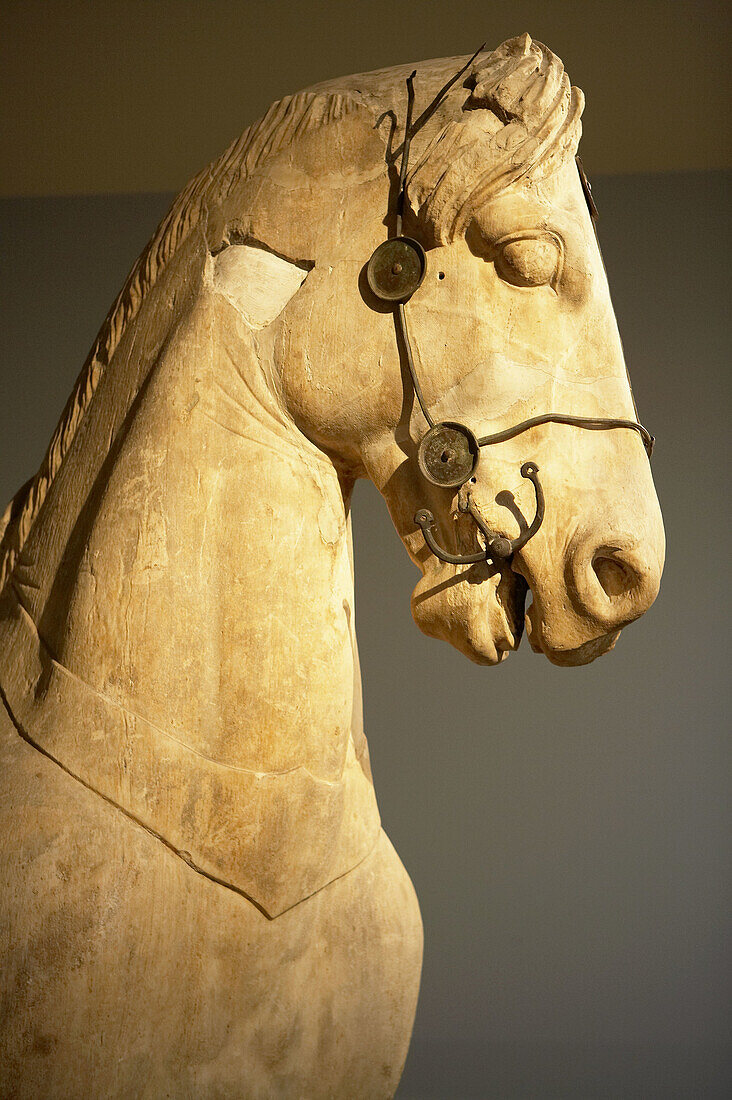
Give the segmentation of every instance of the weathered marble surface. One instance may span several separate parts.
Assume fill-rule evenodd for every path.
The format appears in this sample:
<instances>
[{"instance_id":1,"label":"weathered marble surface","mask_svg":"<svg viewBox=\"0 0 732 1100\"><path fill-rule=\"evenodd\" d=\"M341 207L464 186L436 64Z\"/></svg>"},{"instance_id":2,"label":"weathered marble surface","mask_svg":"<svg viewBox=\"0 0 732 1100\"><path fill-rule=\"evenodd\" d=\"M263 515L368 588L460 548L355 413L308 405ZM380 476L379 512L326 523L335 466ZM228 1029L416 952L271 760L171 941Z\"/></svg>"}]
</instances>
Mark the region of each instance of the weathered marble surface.
<instances>
[{"instance_id":1,"label":"weathered marble surface","mask_svg":"<svg viewBox=\"0 0 732 1100\"><path fill-rule=\"evenodd\" d=\"M532 646L559 664L583 664L611 648L621 628L643 613L656 595L663 561L663 529L646 455L636 433L543 425L492 449L469 492L487 525L514 537L534 505L519 468L528 457L540 464L547 500L546 522L508 568L447 566L429 554L412 516L424 504L436 514L443 545L470 550L477 538L453 494L425 483L414 458L424 427L399 355L392 313L370 297L363 266L385 235L404 108L406 67L335 80L279 102L177 199L104 324L37 478L21 490L5 515L0 606L0 679L4 700L0 778L3 988L0 1088L5 1096L388 1097L395 1092L411 1033L421 966L422 925L412 884L380 827L363 731L354 619L349 504L354 480L368 475L383 493L399 535L422 573L411 603L418 626L484 664L500 662L520 641L527 588L534 594L527 622ZM551 52L524 36L480 57L414 139L404 228L428 247L428 276L410 303L410 326L429 403L437 419L462 420L482 435L549 409L585 416L636 417L605 276L574 160L582 99ZM416 117L466 59L450 58L418 65Z\"/></svg>"}]
</instances>

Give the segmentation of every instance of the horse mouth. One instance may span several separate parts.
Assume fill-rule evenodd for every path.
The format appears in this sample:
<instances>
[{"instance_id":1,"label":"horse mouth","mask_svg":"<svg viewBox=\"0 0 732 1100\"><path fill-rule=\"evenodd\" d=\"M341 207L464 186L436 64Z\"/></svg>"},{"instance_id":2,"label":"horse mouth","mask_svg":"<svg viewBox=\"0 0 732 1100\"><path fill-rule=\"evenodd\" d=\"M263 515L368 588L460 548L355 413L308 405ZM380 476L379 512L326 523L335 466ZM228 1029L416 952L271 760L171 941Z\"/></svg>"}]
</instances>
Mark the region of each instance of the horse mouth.
<instances>
[{"instance_id":1,"label":"horse mouth","mask_svg":"<svg viewBox=\"0 0 732 1100\"><path fill-rule=\"evenodd\" d=\"M466 571L458 572L453 565L424 573L414 590L411 603L414 620L424 634L448 642L476 664L495 665L505 660L509 653L518 648L524 630L524 607L528 586L525 579L509 568L498 570L483 560Z\"/></svg>"}]
</instances>

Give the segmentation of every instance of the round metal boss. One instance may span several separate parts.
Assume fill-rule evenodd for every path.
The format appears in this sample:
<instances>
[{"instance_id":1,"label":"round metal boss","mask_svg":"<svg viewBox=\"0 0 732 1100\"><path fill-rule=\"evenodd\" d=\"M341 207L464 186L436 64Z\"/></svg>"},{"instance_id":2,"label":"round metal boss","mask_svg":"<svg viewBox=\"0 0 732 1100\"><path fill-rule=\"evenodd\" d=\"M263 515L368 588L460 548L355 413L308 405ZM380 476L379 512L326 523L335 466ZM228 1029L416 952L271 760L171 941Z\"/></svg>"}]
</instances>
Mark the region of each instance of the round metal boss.
<instances>
[{"instance_id":1,"label":"round metal boss","mask_svg":"<svg viewBox=\"0 0 732 1100\"><path fill-rule=\"evenodd\" d=\"M387 240L377 247L367 264L367 281L374 294L382 300L396 303L406 301L422 283L426 270L426 253L418 241L408 237L402 236Z\"/></svg>"},{"instance_id":2,"label":"round metal boss","mask_svg":"<svg viewBox=\"0 0 732 1100\"><path fill-rule=\"evenodd\" d=\"M479 447L475 436L468 428L461 424L453 422L443 422L437 424L428 431L420 442L417 455L419 467L424 476L433 484L443 487L459 487L467 481L477 467L479 455Z\"/></svg>"}]
</instances>

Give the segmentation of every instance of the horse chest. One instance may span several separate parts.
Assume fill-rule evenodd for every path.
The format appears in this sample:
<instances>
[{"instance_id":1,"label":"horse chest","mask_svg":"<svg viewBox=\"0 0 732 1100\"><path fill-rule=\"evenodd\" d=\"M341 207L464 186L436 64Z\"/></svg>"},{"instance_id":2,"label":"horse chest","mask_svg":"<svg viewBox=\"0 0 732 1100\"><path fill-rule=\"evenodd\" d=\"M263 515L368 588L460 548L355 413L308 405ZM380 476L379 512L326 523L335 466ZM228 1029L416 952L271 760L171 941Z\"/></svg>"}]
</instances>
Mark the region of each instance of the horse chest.
<instances>
[{"instance_id":1,"label":"horse chest","mask_svg":"<svg viewBox=\"0 0 732 1100\"><path fill-rule=\"evenodd\" d=\"M1 898L5 992L2 1017L0 1096L78 1096L94 1082L94 1093L107 1096L299 1096L340 1095L387 1096L393 1093L406 1050L405 1028L391 1034L390 1019L412 1020L422 951L419 912L407 876L385 837L366 861L345 877L272 922L241 896L196 873L152 836L24 742L2 712L2 827L5 838Z\"/></svg>"}]
</instances>

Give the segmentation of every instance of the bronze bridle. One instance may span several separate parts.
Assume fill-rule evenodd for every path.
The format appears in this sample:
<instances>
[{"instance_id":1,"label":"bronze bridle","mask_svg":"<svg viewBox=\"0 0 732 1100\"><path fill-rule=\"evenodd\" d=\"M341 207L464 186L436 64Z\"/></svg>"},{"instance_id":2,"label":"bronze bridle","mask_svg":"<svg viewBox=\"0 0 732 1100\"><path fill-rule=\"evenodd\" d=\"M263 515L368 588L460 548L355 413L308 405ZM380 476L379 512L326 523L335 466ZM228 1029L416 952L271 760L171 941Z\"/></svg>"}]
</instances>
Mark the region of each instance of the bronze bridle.
<instances>
[{"instance_id":1,"label":"bronze bridle","mask_svg":"<svg viewBox=\"0 0 732 1100\"><path fill-rule=\"evenodd\" d=\"M478 437L464 424L454 421L435 422L426 403L415 366L406 318L406 303L423 282L427 268L427 253L419 241L402 233L410 141L419 127L412 125L415 69L407 79L407 110L396 201L395 234L376 248L368 263L366 271L369 288L378 299L393 306L398 345L403 349L414 393L428 428L418 447L417 462L423 476L437 487L459 489L473 477L483 448L503 442L541 424L558 423L591 430L631 429L640 435L650 459L655 439L639 421L620 418L584 417L555 412L536 415L495 433ZM510 539L487 527L468 493L458 501L458 510L471 515L485 540L485 548L470 554L452 554L439 545L434 536L435 518L427 508L419 508L413 521L422 531L426 545L435 556L449 564L466 565L490 560L495 566L505 563L537 533L544 519L545 501L536 463L528 460L521 467L521 476L533 483L536 499L535 518L517 538ZM438 107L449 90L469 68L484 46L483 45L440 91L420 117L419 126L423 125ZM576 163L595 234L598 214L580 158L576 157Z\"/></svg>"}]
</instances>

